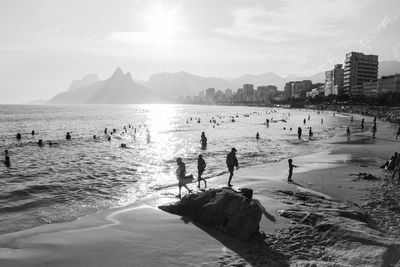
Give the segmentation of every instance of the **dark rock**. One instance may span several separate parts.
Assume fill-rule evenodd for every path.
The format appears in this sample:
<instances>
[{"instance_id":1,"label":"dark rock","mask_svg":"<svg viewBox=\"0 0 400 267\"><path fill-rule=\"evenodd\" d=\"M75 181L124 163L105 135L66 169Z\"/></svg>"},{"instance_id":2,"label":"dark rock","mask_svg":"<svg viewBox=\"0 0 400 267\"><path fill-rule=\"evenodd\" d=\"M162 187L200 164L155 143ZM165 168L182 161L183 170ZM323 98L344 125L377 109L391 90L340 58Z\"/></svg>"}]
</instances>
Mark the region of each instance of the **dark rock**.
<instances>
[{"instance_id":1,"label":"dark rock","mask_svg":"<svg viewBox=\"0 0 400 267\"><path fill-rule=\"evenodd\" d=\"M246 198L243 194L227 188L222 189L213 189L203 192L185 195L181 200L173 204L169 204L158 207L166 212L189 217L193 220L204 225L220 229L230 235L243 240L249 240L257 234L259 234L259 224L262 214L261 208L253 201Z\"/></svg>"}]
</instances>

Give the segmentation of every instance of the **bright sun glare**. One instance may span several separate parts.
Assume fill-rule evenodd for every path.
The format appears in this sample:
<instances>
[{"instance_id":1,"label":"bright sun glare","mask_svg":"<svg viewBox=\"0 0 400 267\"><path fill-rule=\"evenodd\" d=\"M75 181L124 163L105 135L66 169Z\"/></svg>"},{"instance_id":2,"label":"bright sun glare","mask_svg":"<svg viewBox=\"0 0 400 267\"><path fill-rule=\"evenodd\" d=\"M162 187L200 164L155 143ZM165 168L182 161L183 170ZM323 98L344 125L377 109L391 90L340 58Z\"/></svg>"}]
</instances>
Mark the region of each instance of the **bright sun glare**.
<instances>
[{"instance_id":1,"label":"bright sun glare","mask_svg":"<svg viewBox=\"0 0 400 267\"><path fill-rule=\"evenodd\" d=\"M176 17L176 8L168 8L161 6L163 5L159 5L154 8L151 14L145 16L149 26L149 34L157 41L167 44L172 41L174 36L181 27L177 22Z\"/></svg>"}]
</instances>

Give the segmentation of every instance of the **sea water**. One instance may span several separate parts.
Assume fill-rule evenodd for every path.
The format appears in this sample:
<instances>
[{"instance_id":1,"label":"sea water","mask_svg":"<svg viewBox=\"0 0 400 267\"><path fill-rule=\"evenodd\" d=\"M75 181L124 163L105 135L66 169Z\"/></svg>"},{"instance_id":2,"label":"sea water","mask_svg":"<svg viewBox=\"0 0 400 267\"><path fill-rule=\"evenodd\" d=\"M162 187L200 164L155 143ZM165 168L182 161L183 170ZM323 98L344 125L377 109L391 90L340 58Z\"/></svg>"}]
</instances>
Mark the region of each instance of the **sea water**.
<instances>
[{"instance_id":1,"label":"sea water","mask_svg":"<svg viewBox=\"0 0 400 267\"><path fill-rule=\"evenodd\" d=\"M11 167L0 164L0 233L22 230L43 224L69 221L100 210L136 202L158 190L176 185L177 181L175 176L176 158L181 157L186 164L188 173L196 174L197 156L201 153L207 164L204 178L210 178L227 173L225 160L232 147L236 147L239 164L242 168L281 160L288 157L319 151L326 148L324 140L345 132L350 120L348 116L333 116L332 112L318 113L314 111L238 106L175 105L53 105L34 106L24 105L0 105L0 155L4 159L4 150L8 149L11 160ZM200 136L203 130L209 140L206 149L201 149ZM297 127L303 127L303 139L297 139ZM309 139L307 127L312 127L313 137ZM44 141L43 148L36 145L39 138ZM72 136L68 142L65 137L68 131ZM23 136L21 140L15 139L18 132ZM120 148L121 143L127 144L127 148ZM260 135L259 141L255 138L257 131ZM151 135L148 143L147 131ZM266 118L271 121L267 127ZM116 133L110 134L115 127ZM33 129L36 135L30 135Z\"/></svg>"}]
</instances>

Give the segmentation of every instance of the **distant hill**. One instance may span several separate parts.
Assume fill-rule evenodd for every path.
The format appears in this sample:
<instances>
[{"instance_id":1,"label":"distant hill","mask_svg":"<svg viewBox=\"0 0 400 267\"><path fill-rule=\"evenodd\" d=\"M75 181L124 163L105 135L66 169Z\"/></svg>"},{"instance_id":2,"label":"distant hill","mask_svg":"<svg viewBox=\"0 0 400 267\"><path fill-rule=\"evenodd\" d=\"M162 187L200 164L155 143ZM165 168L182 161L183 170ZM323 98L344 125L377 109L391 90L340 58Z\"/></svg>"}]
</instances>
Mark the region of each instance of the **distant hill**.
<instances>
[{"instance_id":1,"label":"distant hill","mask_svg":"<svg viewBox=\"0 0 400 267\"><path fill-rule=\"evenodd\" d=\"M85 87L94 83L100 80L97 75L98 74L90 74L85 76L81 79L74 80L69 87L68 90L74 90L80 88Z\"/></svg>"},{"instance_id":2,"label":"distant hill","mask_svg":"<svg viewBox=\"0 0 400 267\"><path fill-rule=\"evenodd\" d=\"M49 104L125 104L148 103L158 102L159 98L157 94L149 90L145 87L133 81L130 73L124 74L120 68L117 68L111 77L104 81L100 80L88 85L81 87L70 90L58 94L48 101Z\"/></svg>"},{"instance_id":3,"label":"distant hill","mask_svg":"<svg viewBox=\"0 0 400 267\"><path fill-rule=\"evenodd\" d=\"M274 85L278 87L278 90L283 90L285 83L298 80L310 80L314 83L324 82L325 78L325 72L321 72L310 76L303 76L290 75L283 77L271 72L256 75L246 74L236 78L225 79L214 77L205 77L188 73L183 71L174 73L157 73L150 76L149 81L133 80L130 73L124 74L120 68L117 68L112 77L104 81L99 80L96 74L88 75L72 82L68 90L53 97L48 103L53 104L69 104L102 103L122 104L131 103L150 103L159 102L162 100L175 99L179 96L194 95L198 95L199 92L208 88L214 88L217 90L224 90L229 88L235 90L242 87L245 83L252 83L255 87L263 85ZM400 73L400 61L382 61L379 65L379 76Z\"/></svg>"},{"instance_id":4,"label":"distant hill","mask_svg":"<svg viewBox=\"0 0 400 267\"><path fill-rule=\"evenodd\" d=\"M149 79L145 84L148 88L162 95L167 96L192 95L197 95L199 91L204 90L208 88L214 88L217 90L224 90L230 88L235 90L235 86L229 82L221 78L208 77L204 77L192 74L185 72L178 72L176 73L159 73L152 75Z\"/></svg>"},{"instance_id":5,"label":"distant hill","mask_svg":"<svg viewBox=\"0 0 400 267\"><path fill-rule=\"evenodd\" d=\"M104 84L104 81L98 81L94 83L84 87L71 90L58 94L48 101L48 104L86 104L100 87Z\"/></svg>"},{"instance_id":6,"label":"distant hill","mask_svg":"<svg viewBox=\"0 0 400 267\"><path fill-rule=\"evenodd\" d=\"M145 87L133 81L130 73L124 74L120 68L116 68L118 69L113 73L112 77L105 81L103 83L90 98L87 103L94 104L130 104L147 103L151 103L155 102L160 99L157 94L149 90Z\"/></svg>"}]
</instances>

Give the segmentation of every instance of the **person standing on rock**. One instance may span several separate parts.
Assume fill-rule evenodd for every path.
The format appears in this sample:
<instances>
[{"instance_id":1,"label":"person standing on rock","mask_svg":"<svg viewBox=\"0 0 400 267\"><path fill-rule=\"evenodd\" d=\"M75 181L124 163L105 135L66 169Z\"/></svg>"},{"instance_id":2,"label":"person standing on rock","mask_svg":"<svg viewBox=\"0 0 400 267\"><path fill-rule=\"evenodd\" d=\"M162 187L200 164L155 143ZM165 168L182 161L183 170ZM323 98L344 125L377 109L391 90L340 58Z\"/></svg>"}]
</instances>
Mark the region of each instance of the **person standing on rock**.
<instances>
[{"instance_id":1,"label":"person standing on rock","mask_svg":"<svg viewBox=\"0 0 400 267\"><path fill-rule=\"evenodd\" d=\"M182 160L181 158L177 158L176 162L177 162L178 167L176 171L176 175L178 180L178 184L179 192L178 197L181 198L181 188L184 187L188 190L189 193L193 192L186 186L185 181L186 171L185 164Z\"/></svg>"},{"instance_id":2,"label":"person standing on rock","mask_svg":"<svg viewBox=\"0 0 400 267\"><path fill-rule=\"evenodd\" d=\"M207 183L205 179L201 177L206 167L206 163L201 154L198 157L197 165L198 173L198 188L200 188L200 181L204 181L205 185L205 188L207 188Z\"/></svg>"},{"instance_id":3,"label":"person standing on rock","mask_svg":"<svg viewBox=\"0 0 400 267\"><path fill-rule=\"evenodd\" d=\"M230 153L228 153L226 158L226 162L228 169L228 170L230 174L228 182L228 186L230 187L232 186L231 182L234 172L234 167L237 167L238 169L238 161L236 157L236 151L238 151L234 148L232 148Z\"/></svg>"}]
</instances>

